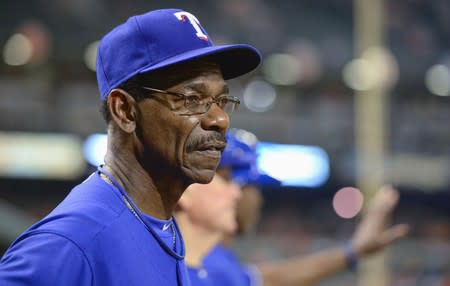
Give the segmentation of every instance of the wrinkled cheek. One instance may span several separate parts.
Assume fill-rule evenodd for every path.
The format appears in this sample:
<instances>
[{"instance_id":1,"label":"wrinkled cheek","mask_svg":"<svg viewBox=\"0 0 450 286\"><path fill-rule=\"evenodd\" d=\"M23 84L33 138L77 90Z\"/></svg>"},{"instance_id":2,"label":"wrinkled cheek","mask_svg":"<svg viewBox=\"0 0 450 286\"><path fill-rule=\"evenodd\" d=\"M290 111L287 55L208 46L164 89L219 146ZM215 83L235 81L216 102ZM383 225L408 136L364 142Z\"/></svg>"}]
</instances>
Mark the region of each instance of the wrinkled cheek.
<instances>
[{"instance_id":1,"label":"wrinkled cheek","mask_svg":"<svg viewBox=\"0 0 450 286\"><path fill-rule=\"evenodd\" d=\"M192 121L194 120L187 120L186 124L182 125L180 130L179 131L180 136L180 140L178 140L179 144L178 149L179 158L184 162L188 158L185 158L187 155L186 149L188 145L193 138L192 133L193 133L196 126L195 122Z\"/></svg>"},{"instance_id":2,"label":"wrinkled cheek","mask_svg":"<svg viewBox=\"0 0 450 286\"><path fill-rule=\"evenodd\" d=\"M183 164L184 172L190 179L194 183L208 184L213 178L215 173L216 165L217 167L217 162L197 156L191 153L185 154L185 159L183 160Z\"/></svg>"},{"instance_id":3,"label":"wrinkled cheek","mask_svg":"<svg viewBox=\"0 0 450 286\"><path fill-rule=\"evenodd\" d=\"M188 151L187 146L195 147L197 140L206 134L206 131L199 126L199 118L194 116L194 119L188 118L183 125L183 130L180 130L180 134L183 134L183 138L179 139L180 145L178 151L178 157L184 173L189 177L192 182L201 183L203 184L208 183L212 180L221 156L215 156L207 152L196 151L192 149Z\"/></svg>"},{"instance_id":4,"label":"wrinkled cheek","mask_svg":"<svg viewBox=\"0 0 450 286\"><path fill-rule=\"evenodd\" d=\"M195 169L202 170L206 169L209 170L214 170L214 175L218 164L219 164L220 157L208 157L204 155L203 156L203 152L193 151L195 152L188 152L184 154L184 166L191 168L193 170L197 170Z\"/></svg>"}]
</instances>

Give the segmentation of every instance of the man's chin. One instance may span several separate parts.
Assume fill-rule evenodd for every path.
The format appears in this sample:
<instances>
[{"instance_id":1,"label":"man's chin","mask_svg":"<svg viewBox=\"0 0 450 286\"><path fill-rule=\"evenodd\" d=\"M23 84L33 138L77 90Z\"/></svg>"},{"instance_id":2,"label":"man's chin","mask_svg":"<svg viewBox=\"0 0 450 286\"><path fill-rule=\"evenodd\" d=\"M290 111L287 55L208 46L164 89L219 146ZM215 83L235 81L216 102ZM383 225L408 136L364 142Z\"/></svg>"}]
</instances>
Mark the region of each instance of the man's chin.
<instances>
[{"instance_id":1,"label":"man's chin","mask_svg":"<svg viewBox=\"0 0 450 286\"><path fill-rule=\"evenodd\" d=\"M203 184L207 184L211 182L214 177L215 173L215 169L211 170L205 170L201 172L200 173L198 177L197 176L198 180L197 183Z\"/></svg>"},{"instance_id":2,"label":"man's chin","mask_svg":"<svg viewBox=\"0 0 450 286\"><path fill-rule=\"evenodd\" d=\"M185 157L185 163L183 168L186 174L191 178L193 183L207 184L207 183L211 182L215 174L218 165L220 160L220 156L216 157L204 157L194 153L193 155L192 153Z\"/></svg>"},{"instance_id":3,"label":"man's chin","mask_svg":"<svg viewBox=\"0 0 450 286\"><path fill-rule=\"evenodd\" d=\"M191 182L192 183L207 184L211 182L214 177L215 173L215 168L210 168L212 169L205 169L197 170L187 169L185 173L186 173L188 178L190 178Z\"/></svg>"}]
</instances>

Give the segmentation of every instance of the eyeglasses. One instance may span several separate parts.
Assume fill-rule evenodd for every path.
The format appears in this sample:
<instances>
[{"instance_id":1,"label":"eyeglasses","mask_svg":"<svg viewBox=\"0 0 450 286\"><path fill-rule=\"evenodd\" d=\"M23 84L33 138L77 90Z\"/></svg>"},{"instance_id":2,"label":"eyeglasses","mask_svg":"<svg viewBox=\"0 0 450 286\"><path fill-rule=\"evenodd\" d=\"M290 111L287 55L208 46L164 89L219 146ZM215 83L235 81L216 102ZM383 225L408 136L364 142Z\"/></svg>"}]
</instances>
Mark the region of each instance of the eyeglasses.
<instances>
[{"instance_id":1,"label":"eyeglasses","mask_svg":"<svg viewBox=\"0 0 450 286\"><path fill-rule=\"evenodd\" d=\"M203 98L198 95L187 95L182 93L163 90L142 86L143 89L157 93L160 93L175 96L183 100L184 102L184 107L189 111L186 115L202 114L207 112L211 107L214 102L223 110L229 115L233 113L238 107L240 103L239 98L232 96L226 95L220 96L216 98Z\"/></svg>"}]
</instances>

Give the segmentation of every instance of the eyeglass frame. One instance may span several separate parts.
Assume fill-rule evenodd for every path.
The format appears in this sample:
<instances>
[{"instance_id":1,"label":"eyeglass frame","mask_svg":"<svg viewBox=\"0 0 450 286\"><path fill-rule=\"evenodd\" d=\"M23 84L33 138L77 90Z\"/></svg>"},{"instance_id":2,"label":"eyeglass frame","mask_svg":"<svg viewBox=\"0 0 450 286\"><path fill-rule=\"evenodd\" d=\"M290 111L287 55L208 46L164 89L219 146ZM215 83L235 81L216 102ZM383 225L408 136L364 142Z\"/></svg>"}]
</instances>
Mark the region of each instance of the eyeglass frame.
<instances>
[{"instance_id":1,"label":"eyeglass frame","mask_svg":"<svg viewBox=\"0 0 450 286\"><path fill-rule=\"evenodd\" d=\"M197 96L184 94L184 93L158 89L145 86L141 86L142 89L153 92L175 96L181 98L184 102L184 107L191 113L181 114L184 115L194 115L207 113L210 109L214 103L215 103L230 116L236 110L237 110L240 104L240 99L237 97L229 95L223 95L216 98L209 97L210 100L206 103L209 104L206 110L201 112L190 110L188 107L187 98L191 97L200 98ZM220 99L226 98L229 102L234 103L234 107L231 112L227 112L224 108L220 107ZM201 106L206 104L202 103L198 105ZM201 103L204 99L200 99ZM147 97L149 96L145 95Z\"/></svg>"}]
</instances>

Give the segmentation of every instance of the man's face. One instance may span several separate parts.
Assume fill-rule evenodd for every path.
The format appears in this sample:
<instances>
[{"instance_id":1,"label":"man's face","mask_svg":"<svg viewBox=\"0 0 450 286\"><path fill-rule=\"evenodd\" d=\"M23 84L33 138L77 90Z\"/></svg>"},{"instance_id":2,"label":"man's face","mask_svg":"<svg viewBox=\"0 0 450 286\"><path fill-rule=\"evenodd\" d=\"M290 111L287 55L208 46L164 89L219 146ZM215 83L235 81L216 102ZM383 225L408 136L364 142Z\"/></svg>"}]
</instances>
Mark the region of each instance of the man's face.
<instances>
[{"instance_id":1,"label":"man's face","mask_svg":"<svg viewBox=\"0 0 450 286\"><path fill-rule=\"evenodd\" d=\"M254 185L247 185L240 187L241 194L237 204L236 216L237 228L237 234L243 234L251 232L256 226L259 221L261 214L261 209L263 205L264 200L260 191L258 187ZM227 167L225 168L221 168L216 171L220 176L229 182L232 182L233 178L232 173L232 167Z\"/></svg>"},{"instance_id":2,"label":"man's face","mask_svg":"<svg viewBox=\"0 0 450 286\"><path fill-rule=\"evenodd\" d=\"M217 166L220 160L221 152L225 146L225 133L229 126L229 116L214 103L206 113L200 114L194 114L185 108L183 99L172 95L164 94L158 94L151 98L142 100L138 104L139 118L137 122L136 136L140 143L138 147L141 158L150 169L155 168L160 172L167 167L169 175L179 173L189 183L208 183L213 177ZM205 65L192 64L183 66L181 70L172 69L170 74L166 74L166 78L178 76L183 79L165 90L180 93L187 95L196 95L206 99L221 96L227 93L227 87L219 69L214 65L209 64ZM152 84L144 81L143 85ZM161 80L166 79L161 76Z\"/></svg>"},{"instance_id":3,"label":"man's face","mask_svg":"<svg viewBox=\"0 0 450 286\"><path fill-rule=\"evenodd\" d=\"M182 201L185 200L184 211L187 212L192 222L210 232L220 233L221 235L234 233L237 229L236 212L237 203L241 195L241 190L236 184L227 181L218 175L215 175L212 181L208 184L194 184L189 187L183 195L185 198L182 197Z\"/></svg>"}]
</instances>

